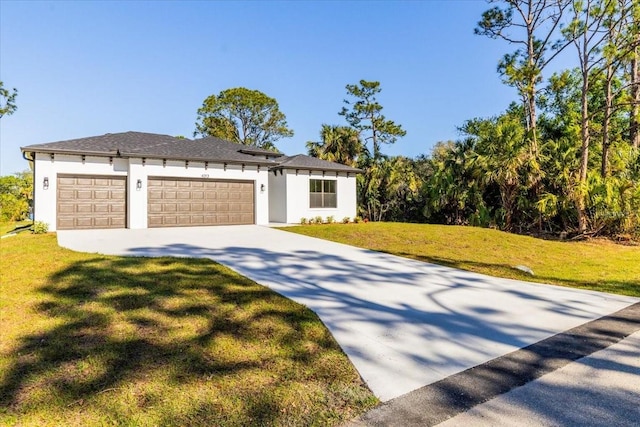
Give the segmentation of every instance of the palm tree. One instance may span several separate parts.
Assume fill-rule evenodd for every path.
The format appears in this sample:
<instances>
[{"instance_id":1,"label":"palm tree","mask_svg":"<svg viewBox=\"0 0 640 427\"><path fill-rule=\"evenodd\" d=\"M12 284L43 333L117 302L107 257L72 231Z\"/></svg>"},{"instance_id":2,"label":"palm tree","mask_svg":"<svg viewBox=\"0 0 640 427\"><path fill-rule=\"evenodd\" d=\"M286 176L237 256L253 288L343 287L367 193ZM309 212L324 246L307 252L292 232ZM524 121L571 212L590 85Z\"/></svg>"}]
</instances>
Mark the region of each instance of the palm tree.
<instances>
[{"instance_id":1,"label":"palm tree","mask_svg":"<svg viewBox=\"0 0 640 427\"><path fill-rule=\"evenodd\" d=\"M358 161L358 157L363 153L364 148L358 132L352 128L344 126L323 124L320 133L321 140L318 142L310 141L306 143L307 150L309 155L321 159L335 162L354 167L356 167Z\"/></svg>"}]
</instances>

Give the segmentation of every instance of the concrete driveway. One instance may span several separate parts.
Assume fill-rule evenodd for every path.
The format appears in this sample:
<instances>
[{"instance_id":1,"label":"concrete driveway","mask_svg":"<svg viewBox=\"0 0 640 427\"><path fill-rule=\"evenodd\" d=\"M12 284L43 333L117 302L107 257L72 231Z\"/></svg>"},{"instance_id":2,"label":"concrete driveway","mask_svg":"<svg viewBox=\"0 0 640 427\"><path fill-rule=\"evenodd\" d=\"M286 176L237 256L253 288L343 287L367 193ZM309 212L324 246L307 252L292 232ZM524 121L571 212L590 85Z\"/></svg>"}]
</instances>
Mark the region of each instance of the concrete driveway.
<instances>
[{"instance_id":1,"label":"concrete driveway","mask_svg":"<svg viewBox=\"0 0 640 427\"><path fill-rule=\"evenodd\" d=\"M58 241L61 246L84 252L136 256L170 256L210 258L308 307L316 312L332 333L371 389L383 402L442 379L631 305L639 301L634 298L491 277L402 258L259 226L209 227L121 230L58 231Z\"/></svg>"}]
</instances>

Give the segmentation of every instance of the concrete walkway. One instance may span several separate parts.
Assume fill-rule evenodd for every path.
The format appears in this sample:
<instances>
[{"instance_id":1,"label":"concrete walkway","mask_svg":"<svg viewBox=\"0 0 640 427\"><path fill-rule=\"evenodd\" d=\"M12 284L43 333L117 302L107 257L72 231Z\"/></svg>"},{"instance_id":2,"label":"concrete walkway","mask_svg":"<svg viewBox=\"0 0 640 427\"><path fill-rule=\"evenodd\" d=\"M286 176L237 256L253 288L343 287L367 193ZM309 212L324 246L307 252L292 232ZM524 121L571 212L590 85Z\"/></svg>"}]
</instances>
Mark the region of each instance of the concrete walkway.
<instances>
[{"instance_id":1,"label":"concrete walkway","mask_svg":"<svg viewBox=\"0 0 640 427\"><path fill-rule=\"evenodd\" d=\"M59 245L79 251L121 255L201 257L210 258L310 308L320 316L374 393L383 401L391 399L608 314L640 301L633 298L497 278L424 263L259 226L232 226L131 230L58 231Z\"/></svg>"}]
</instances>

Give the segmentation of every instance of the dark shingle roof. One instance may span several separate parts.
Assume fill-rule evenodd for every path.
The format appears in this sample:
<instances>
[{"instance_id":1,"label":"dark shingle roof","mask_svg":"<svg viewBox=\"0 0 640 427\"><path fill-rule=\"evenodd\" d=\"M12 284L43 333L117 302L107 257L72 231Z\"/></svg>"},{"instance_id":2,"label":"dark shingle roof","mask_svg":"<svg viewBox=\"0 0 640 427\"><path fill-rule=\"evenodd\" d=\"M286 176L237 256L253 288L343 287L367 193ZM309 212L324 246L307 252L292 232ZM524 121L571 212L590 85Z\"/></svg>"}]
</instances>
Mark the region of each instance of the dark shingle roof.
<instances>
[{"instance_id":1,"label":"dark shingle roof","mask_svg":"<svg viewBox=\"0 0 640 427\"><path fill-rule=\"evenodd\" d=\"M165 158L169 159L209 161L271 165L276 165L272 160L256 157L251 154L278 156L282 154L254 147L248 147L212 137L193 140L157 134L138 132L126 132L41 144L37 144L20 148L24 152L34 152L80 154L107 155L130 157Z\"/></svg>"},{"instance_id":2,"label":"dark shingle roof","mask_svg":"<svg viewBox=\"0 0 640 427\"><path fill-rule=\"evenodd\" d=\"M304 155L284 156L280 153L260 148L242 145L227 141L214 137L208 137L194 140L164 135L131 131L41 144L29 145L20 149L24 152L34 152L106 156L139 157L168 159L255 164L272 166L272 169L298 169L343 172L361 172L361 170L340 164L327 161ZM254 155L273 157L268 159L258 157Z\"/></svg>"},{"instance_id":3,"label":"dark shingle roof","mask_svg":"<svg viewBox=\"0 0 640 427\"><path fill-rule=\"evenodd\" d=\"M279 164L271 169L293 169L316 170L342 172L356 172L354 173L363 172L359 169L341 164L328 161L305 155L299 154L300 155L288 156L284 156L275 160Z\"/></svg>"}]
</instances>

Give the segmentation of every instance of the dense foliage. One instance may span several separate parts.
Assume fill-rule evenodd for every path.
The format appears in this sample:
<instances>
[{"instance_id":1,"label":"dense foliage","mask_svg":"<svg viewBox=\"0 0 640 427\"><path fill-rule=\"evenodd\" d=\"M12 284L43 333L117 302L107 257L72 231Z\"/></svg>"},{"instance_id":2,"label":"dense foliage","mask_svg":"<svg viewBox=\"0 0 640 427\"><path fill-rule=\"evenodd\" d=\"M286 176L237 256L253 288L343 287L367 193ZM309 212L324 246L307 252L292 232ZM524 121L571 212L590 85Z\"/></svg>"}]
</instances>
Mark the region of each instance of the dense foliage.
<instances>
[{"instance_id":1,"label":"dense foliage","mask_svg":"<svg viewBox=\"0 0 640 427\"><path fill-rule=\"evenodd\" d=\"M12 175L0 177L0 221L4 222L11 221L20 221L28 218L32 202L33 184L33 176L30 170Z\"/></svg>"},{"instance_id":2,"label":"dense foliage","mask_svg":"<svg viewBox=\"0 0 640 427\"><path fill-rule=\"evenodd\" d=\"M378 82L361 81L359 85L347 85L347 94L356 100L347 102L341 113L347 120L349 127L323 125L321 141L308 143L309 154L357 166L365 171L359 178L359 214L371 220L377 220L469 224L520 232L586 235L640 235L640 73L638 67L640 44L640 3L629 0L495 0L478 23L477 34L505 41L516 49L499 60L498 71L505 83L516 88L518 99L496 117L471 119L460 125L461 140L437 143L430 155L413 159L382 155L379 142L394 142L405 133L401 126L382 118L376 128L374 117L360 112L379 113L382 108L374 98L380 90ZM543 72L560 52L574 56L576 67L546 77ZM341 134L349 136L349 144L330 133L327 129L340 129ZM374 133L379 129L392 129L391 135L381 138ZM373 154L366 146L367 141L373 141Z\"/></svg>"},{"instance_id":3,"label":"dense foliage","mask_svg":"<svg viewBox=\"0 0 640 427\"><path fill-rule=\"evenodd\" d=\"M293 136L293 131L288 128L285 115L280 110L276 100L259 91L241 87L224 90L217 95L211 95L204 100L203 104L198 110L198 116L194 136L212 136L241 144L276 150L275 143L279 139Z\"/></svg>"}]
</instances>

